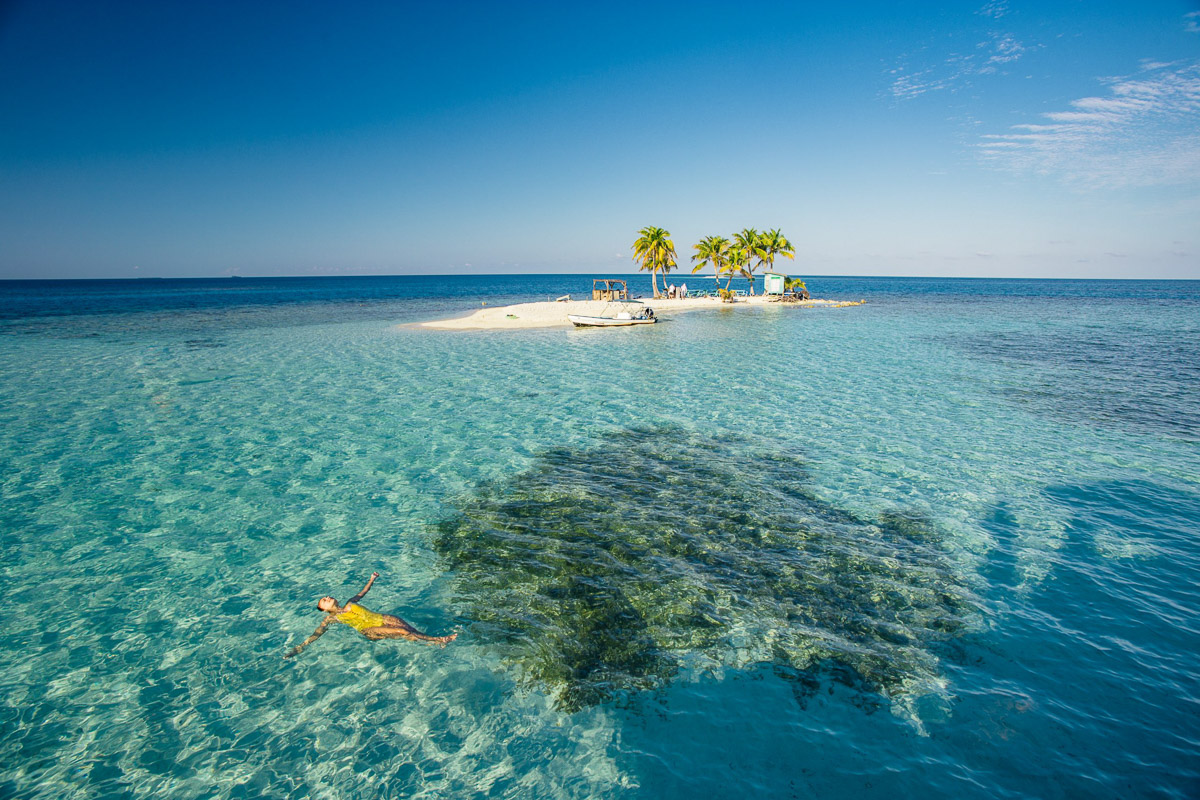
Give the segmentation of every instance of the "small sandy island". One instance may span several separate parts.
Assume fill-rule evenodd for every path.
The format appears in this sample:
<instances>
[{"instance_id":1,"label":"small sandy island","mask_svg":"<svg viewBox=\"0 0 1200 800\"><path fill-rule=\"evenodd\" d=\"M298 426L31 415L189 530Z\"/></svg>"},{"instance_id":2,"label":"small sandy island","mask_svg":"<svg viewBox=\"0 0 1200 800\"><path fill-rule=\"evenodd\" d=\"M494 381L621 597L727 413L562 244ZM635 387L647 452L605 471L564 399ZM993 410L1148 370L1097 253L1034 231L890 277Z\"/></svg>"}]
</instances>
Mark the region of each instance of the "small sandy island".
<instances>
[{"instance_id":1,"label":"small sandy island","mask_svg":"<svg viewBox=\"0 0 1200 800\"><path fill-rule=\"evenodd\" d=\"M466 316L418 323L413 327L462 330L521 329L571 326L567 314L588 315L602 315L609 305L606 301L573 301L560 302L550 301L526 303L503 306L486 306ZM847 302L816 299L784 304L775 299L761 296L740 297L733 303L722 303L718 298L652 299L646 298L641 301L652 307L660 318L674 313L704 309L733 309L762 305L777 305L785 307L840 307L860 305L863 301Z\"/></svg>"}]
</instances>

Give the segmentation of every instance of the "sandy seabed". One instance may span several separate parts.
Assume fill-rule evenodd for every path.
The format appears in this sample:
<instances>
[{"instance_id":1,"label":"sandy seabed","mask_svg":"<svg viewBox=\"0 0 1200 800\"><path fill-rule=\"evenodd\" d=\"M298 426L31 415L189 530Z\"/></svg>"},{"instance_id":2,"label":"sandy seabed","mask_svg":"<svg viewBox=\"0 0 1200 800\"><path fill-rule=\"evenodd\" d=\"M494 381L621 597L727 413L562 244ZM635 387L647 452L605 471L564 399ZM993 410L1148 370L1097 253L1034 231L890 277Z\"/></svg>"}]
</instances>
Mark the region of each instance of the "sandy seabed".
<instances>
[{"instance_id":1,"label":"sandy seabed","mask_svg":"<svg viewBox=\"0 0 1200 800\"><path fill-rule=\"evenodd\" d=\"M501 306L485 306L467 316L416 323L413 327L466 330L520 329L571 326L568 315L595 316L613 312L607 301L584 300L535 302ZM775 299L760 295L751 297L739 297L734 303L723 303L717 298L662 299L641 301L653 308L660 318L665 314L703 309L727 308L734 309L770 304L791 307L840 307L859 304L863 301L843 302L828 300L812 300L783 304Z\"/></svg>"}]
</instances>

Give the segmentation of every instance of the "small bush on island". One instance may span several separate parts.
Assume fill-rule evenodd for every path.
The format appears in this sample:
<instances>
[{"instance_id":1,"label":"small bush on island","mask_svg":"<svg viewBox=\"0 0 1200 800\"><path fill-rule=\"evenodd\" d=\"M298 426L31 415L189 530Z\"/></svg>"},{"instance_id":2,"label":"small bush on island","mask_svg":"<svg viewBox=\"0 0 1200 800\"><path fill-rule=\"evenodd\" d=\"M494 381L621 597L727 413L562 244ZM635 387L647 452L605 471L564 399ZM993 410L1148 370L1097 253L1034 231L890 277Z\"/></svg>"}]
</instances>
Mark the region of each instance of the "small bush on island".
<instances>
[{"instance_id":1,"label":"small bush on island","mask_svg":"<svg viewBox=\"0 0 1200 800\"><path fill-rule=\"evenodd\" d=\"M785 290L784 299L794 301L811 299L804 281L798 278L787 278L785 281Z\"/></svg>"}]
</instances>

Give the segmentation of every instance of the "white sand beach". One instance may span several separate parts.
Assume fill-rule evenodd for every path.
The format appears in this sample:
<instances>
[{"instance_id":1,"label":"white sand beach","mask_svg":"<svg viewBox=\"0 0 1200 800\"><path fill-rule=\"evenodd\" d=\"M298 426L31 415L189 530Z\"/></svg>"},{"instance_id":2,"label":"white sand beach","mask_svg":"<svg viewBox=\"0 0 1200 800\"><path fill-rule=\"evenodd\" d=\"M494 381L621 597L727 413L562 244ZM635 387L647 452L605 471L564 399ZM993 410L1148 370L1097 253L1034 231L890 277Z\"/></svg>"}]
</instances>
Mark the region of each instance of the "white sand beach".
<instances>
[{"instance_id":1,"label":"white sand beach","mask_svg":"<svg viewBox=\"0 0 1200 800\"><path fill-rule=\"evenodd\" d=\"M574 300L561 302L550 301L526 303L503 306L484 306L467 316L417 323L416 327L462 330L520 329L571 326L567 314L588 315L602 315L609 304L605 301ZM776 305L787 308L810 307L841 307L849 305L859 305L862 301L850 302L817 299L784 304L762 295L750 297L740 297L733 303L723 303L717 298L655 299L646 298L641 301L652 307L660 318L667 317L673 313L692 311L699 309L736 309L764 305Z\"/></svg>"}]
</instances>

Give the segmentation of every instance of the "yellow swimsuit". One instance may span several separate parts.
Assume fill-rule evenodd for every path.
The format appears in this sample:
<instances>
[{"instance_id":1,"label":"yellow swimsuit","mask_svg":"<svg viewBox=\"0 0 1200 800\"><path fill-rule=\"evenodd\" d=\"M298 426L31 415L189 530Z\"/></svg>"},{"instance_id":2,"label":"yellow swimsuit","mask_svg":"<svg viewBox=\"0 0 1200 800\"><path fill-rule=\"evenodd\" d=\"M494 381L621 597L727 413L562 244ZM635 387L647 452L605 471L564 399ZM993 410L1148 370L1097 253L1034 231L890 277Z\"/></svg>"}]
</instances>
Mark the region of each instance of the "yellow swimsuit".
<instances>
[{"instance_id":1,"label":"yellow swimsuit","mask_svg":"<svg viewBox=\"0 0 1200 800\"><path fill-rule=\"evenodd\" d=\"M336 619L354 628L360 632L370 628L387 626L384 615L369 610L355 603L349 603L342 612L336 615Z\"/></svg>"}]
</instances>

